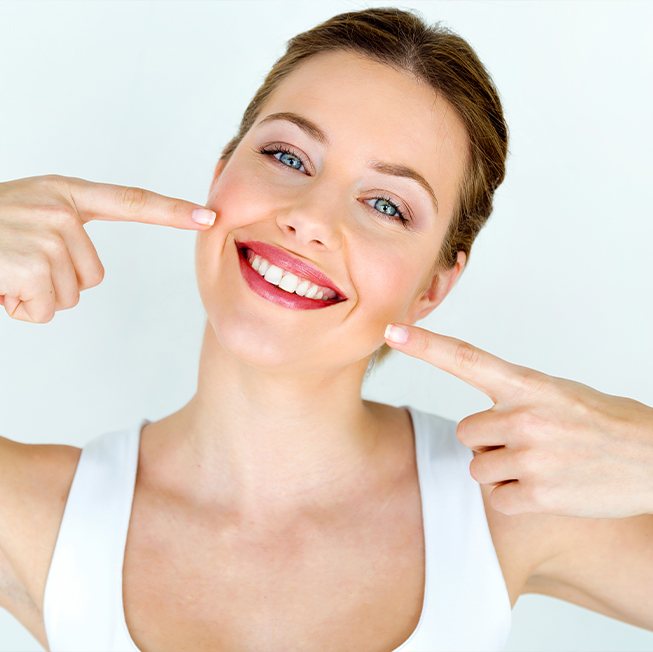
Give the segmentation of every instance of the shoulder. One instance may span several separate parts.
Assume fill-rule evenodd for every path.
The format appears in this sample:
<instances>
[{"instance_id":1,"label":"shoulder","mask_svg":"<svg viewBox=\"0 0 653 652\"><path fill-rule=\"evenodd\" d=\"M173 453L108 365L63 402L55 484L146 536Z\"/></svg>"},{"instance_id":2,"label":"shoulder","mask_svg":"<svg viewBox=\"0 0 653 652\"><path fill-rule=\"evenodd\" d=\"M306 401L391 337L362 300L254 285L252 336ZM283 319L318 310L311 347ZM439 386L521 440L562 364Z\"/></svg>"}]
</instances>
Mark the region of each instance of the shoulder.
<instances>
[{"instance_id":1,"label":"shoulder","mask_svg":"<svg viewBox=\"0 0 653 652\"><path fill-rule=\"evenodd\" d=\"M27 444L0 436L0 604L25 624L24 620L29 617L30 609L40 613L47 574L68 494L82 449L73 446L53 444Z\"/></svg>"},{"instance_id":2,"label":"shoulder","mask_svg":"<svg viewBox=\"0 0 653 652\"><path fill-rule=\"evenodd\" d=\"M550 532L560 518L546 514L530 513L511 515L503 514L492 507L491 495L494 485L480 484L471 476L470 465L476 453L462 444L456 435L457 422L432 413L412 408L427 434L430 456L441 465L448 460L451 464L449 478L455 477L471 490L479 492L489 532L510 599L511 606L514 606L520 595L529 592L529 580L543 560L551 556L553 550ZM462 473L466 474L465 479L458 476Z\"/></svg>"},{"instance_id":3,"label":"shoulder","mask_svg":"<svg viewBox=\"0 0 653 652\"><path fill-rule=\"evenodd\" d=\"M387 412L388 418L393 414L399 419L402 412L409 411L416 420L413 427L423 433L426 446L425 452L431 462L437 465L437 470L441 477L457 483L458 487L464 486L469 490L478 491L491 539L510 599L511 606L515 605L520 595L530 592L529 580L542 561L554 554L551 532L561 518L544 514L530 513L514 515L506 515L494 509L491 504L492 485L482 485L471 476L470 465L474 455L473 451L462 444L456 435L457 421L411 406L395 407L379 404ZM467 474L464 479L459 474ZM445 470L450 471L443 476Z\"/></svg>"}]
</instances>

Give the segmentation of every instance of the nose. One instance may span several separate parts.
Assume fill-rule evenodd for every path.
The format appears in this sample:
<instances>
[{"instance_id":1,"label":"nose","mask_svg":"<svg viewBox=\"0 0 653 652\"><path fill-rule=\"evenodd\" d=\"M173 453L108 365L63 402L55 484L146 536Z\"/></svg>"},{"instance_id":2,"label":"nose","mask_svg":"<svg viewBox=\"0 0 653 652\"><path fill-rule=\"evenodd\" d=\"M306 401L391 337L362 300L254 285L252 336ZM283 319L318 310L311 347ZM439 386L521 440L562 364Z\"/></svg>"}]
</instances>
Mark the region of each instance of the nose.
<instances>
[{"instance_id":1,"label":"nose","mask_svg":"<svg viewBox=\"0 0 653 652\"><path fill-rule=\"evenodd\" d=\"M333 200L337 195L333 188L324 183L320 188L316 182L311 189L304 192L284 211L278 214L276 221L282 231L295 239L298 245L317 247L328 250L334 250L339 247L341 237L339 215L345 209Z\"/></svg>"}]
</instances>

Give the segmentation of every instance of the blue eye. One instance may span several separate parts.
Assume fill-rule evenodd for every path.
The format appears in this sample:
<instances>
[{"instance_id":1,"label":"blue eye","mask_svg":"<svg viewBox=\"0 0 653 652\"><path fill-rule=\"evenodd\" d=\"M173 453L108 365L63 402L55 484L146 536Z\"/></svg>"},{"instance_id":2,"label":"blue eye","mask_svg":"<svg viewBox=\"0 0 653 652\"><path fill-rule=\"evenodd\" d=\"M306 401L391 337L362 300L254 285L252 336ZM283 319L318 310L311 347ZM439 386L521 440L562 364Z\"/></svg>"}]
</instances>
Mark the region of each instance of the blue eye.
<instances>
[{"instance_id":1,"label":"blue eye","mask_svg":"<svg viewBox=\"0 0 653 652\"><path fill-rule=\"evenodd\" d=\"M262 153L270 155L285 166L288 167L292 167L298 170L303 166L301 159L291 151L278 146L275 150L262 150ZM276 154L282 154L278 159ZM293 162L299 164L294 166ZM286 164L290 161L290 165Z\"/></svg>"},{"instance_id":2,"label":"blue eye","mask_svg":"<svg viewBox=\"0 0 653 652\"><path fill-rule=\"evenodd\" d=\"M293 151L278 143L273 146L260 148L258 152L266 156L272 157L282 166L298 170L303 166L302 159ZM390 221L399 222L407 228L411 220L404 217L404 213L400 209L389 197L380 196L367 201L374 201L376 203L380 201L385 203L381 209L371 207L376 213L380 213ZM276 154L282 154L278 158ZM386 209L390 209L389 213Z\"/></svg>"},{"instance_id":3,"label":"blue eye","mask_svg":"<svg viewBox=\"0 0 653 652\"><path fill-rule=\"evenodd\" d=\"M384 197L378 197L368 201L374 201L376 206L376 202L386 202L379 211L391 217L396 216L403 218L403 214L390 198ZM390 212L384 209L388 209L393 212Z\"/></svg>"}]
</instances>

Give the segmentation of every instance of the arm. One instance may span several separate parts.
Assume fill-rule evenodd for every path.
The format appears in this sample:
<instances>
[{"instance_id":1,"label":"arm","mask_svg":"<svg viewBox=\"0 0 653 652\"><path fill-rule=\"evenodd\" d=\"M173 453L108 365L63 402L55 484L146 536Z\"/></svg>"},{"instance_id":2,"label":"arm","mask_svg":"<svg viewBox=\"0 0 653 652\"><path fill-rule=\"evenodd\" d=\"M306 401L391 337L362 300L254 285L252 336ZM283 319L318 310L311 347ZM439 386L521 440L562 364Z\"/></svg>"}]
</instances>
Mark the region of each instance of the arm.
<instances>
[{"instance_id":1,"label":"arm","mask_svg":"<svg viewBox=\"0 0 653 652\"><path fill-rule=\"evenodd\" d=\"M16 616L26 601L26 592L23 584L18 577L14 566L7 552L11 544L10 539L18 492L17 487L18 476L23 463L25 445L4 437L0 437L0 606Z\"/></svg>"},{"instance_id":2,"label":"arm","mask_svg":"<svg viewBox=\"0 0 653 652\"><path fill-rule=\"evenodd\" d=\"M403 344L387 339L393 347L457 376L487 394L495 404L491 409L463 418L455 432L459 440L475 453L469 471L484 491L489 517L509 525L497 529L519 534L518 539L509 535L506 546L512 561L517 546L520 569L528 561L522 593L539 593L566 600L616 619L653 631L653 408L631 399L604 394L584 385L509 363L459 339L438 334L404 323L408 338Z\"/></svg>"},{"instance_id":3,"label":"arm","mask_svg":"<svg viewBox=\"0 0 653 652\"><path fill-rule=\"evenodd\" d=\"M44 649L48 650L42 616L44 592L49 566L68 493L81 450L72 446L48 444L26 444L0 436L0 608L4 608L34 636Z\"/></svg>"},{"instance_id":4,"label":"arm","mask_svg":"<svg viewBox=\"0 0 653 652\"><path fill-rule=\"evenodd\" d=\"M551 542L549 554L532 572L522 592L540 594L558 598L635 626L653 631L653 513L618 519L582 518L558 516L545 518L546 528L541 534Z\"/></svg>"}]
</instances>

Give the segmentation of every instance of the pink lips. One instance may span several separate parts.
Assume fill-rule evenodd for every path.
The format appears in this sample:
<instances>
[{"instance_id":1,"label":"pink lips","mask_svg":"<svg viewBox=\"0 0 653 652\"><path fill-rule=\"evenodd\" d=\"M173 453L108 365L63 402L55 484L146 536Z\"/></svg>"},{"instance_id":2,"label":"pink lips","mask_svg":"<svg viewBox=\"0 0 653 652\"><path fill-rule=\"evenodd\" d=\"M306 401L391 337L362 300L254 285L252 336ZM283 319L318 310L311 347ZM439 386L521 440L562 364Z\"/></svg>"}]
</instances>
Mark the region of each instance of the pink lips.
<instances>
[{"instance_id":1,"label":"pink lips","mask_svg":"<svg viewBox=\"0 0 653 652\"><path fill-rule=\"evenodd\" d=\"M326 287L335 291L337 295L336 299L341 300L346 299L344 293L326 276L321 272L307 263L292 256L281 249L267 243L256 241L236 242L238 250L249 249L266 259L271 263L298 276L306 279L320 286Z\"/></svg>"},{"instance_id":2,"label":"pink lips","mask_svg":"<svg viewBox=\"0 0 653 652\"><path fill-rule=\"evenodd\" d=\"M307 310L322 309L344 301L343 299L320 300L303 297L294 293L289 293L268 282L255 270L251 266L246 258L246 248L237 249L237 256L241 272L248 286L257 294L267 300L280 305L286 308L296 310Z\"/></svg>"}]
</instances>

